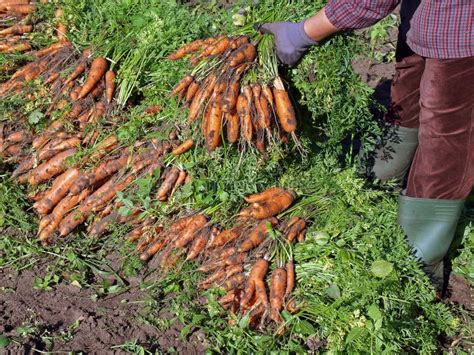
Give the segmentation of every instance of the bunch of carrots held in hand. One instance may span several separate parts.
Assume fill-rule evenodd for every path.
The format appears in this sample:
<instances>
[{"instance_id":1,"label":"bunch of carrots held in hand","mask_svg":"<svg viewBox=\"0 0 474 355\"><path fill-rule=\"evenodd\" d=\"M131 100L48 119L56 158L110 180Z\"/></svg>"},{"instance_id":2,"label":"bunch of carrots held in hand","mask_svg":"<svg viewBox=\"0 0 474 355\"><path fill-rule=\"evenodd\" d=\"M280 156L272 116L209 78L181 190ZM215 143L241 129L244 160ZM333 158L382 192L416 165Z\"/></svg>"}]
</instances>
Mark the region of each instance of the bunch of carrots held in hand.
<instances>
[{"instance_id":1,"label":"bunch of carrots held in hand","mask_svg":"<svg viewBox=\"0 0 474 355\"><path fill-rule=\"evenodd\" d=\"M297 216L284 223L275 217L290 207L295 198L294 192L275 187L260 193L244 198L252 205L248 208L262 207L267 212L258 214L239 213L236 224L227 229L223 229L209 220L205 215L198 213L189 215L176 220L167 227L151 223L146 226L137 228L129 233L129 240L137 243L137 250L142 261L156 260L159 265L158 269L164 273L176 266L181 257L187 261L194 261L198 263L198 271L206 275L199 284L200 289L220 288L228 293L218 301L224 308L241 315L249 315L253 328L264 324L267 318L279 326L282 322L280 313L284 307L289 307L294 311L290 303L295 281L295 270L293 261L288 259L285 266L280 260L276 262L277 266L271 274L268 286L267 275L270 265L268 255L279 245L271 236L271 230L278 231L282 239L289 248L296 240L303 242L307 223Z\"/></svg>"},{"instance_id":2,"label":"bunch of carrots held in hand","mask_svg":"<svg viewBox=\"0 0 474 355\"><path fill-rule=\"evenodd\" d=\"M201 131L208 149L212 151L222 144L221 137L225 136L230 145L239 143L243 146L255 146L260 152L265 153L267 145L275 141L275 136L283 142L287 142L290 134L297 142L295 134L297 123L295 110L278 72L274 53L265 56L259 55L257 48L261 47L263 42L268 46L268 41L260 41L260 45L252 41L247 35L221 36L198 40L186 45L169 55L170 61L188 57L195 68L176 85L171 94L189 106L188 122L196 122L200 118ZM268 62L262 65L262 61Z\"/></svg>"}]
</instances>

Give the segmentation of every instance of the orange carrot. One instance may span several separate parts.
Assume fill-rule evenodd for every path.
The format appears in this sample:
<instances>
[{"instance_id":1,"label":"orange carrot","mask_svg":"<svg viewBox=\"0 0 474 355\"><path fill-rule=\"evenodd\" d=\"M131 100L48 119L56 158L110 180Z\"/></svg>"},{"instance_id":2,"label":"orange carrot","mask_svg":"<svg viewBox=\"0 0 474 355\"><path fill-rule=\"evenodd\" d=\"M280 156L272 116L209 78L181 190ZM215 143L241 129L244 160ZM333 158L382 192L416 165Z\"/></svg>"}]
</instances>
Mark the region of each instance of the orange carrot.
<instances>
[{"instance_id":1,"label":"orange carrot","mask_svg":"<svg viewBox=\"0 0 474 355\"><path fill-rule=\"evenodd\" d=\"M245 312L245 311L253 296L256 291L256 287L259 282L263 282L263 280L268 270L268 261L264 259L258 259L254 264L248 278L244 289L243 296L240 303L241 310ZM259 297L262 297L262 301L264 301L263 295L260 294Z\"/></svg>"},{"instance_id":2,"label":"orange carrot","mask_svg":"<svg viewBox=\"0 0 474 355\"><path fill-rule=\"evenodd\" d=\"M194 79L193 76L189 75L187 75L175 86L170 95L173 96L175 96L181 93L186 91L189 86L190 86Z\"/></svg>"},{"instance_id":3,"label":"orange carrot","mask_svg":"<svg viewBox=\"0 0 474 355\"><path fill-rule=\"evenodd\" d=\"M165 175L162 183L156 195L156 199L160 201L166 201L178 178L180 173L179 169L174 167L168 171Z\"/></svg>"},{"instance_id":4,"label":"orange carrot","mask_svg":"<svg viewBox=\"0 0 474 355\"><path fill-rule=\"evenodd\" d=\"M281 268L278 268L273 271L271 278L270 289L270 319L277 323L281 322L280 312L283 307L284 298L285 294L287 278L287 273L285 269Z\"/></svg>"},{"instance_id":5,"label":"orange carrot","mask_svg":"<svg viewBox=\"0 0 474 355\"><path fill-rule=\"evenodd\" d=\"M187 55L192 53L198 50L202 47L204 46L205 42L204 40L197 40L193 42L185 45L180 48L176 51L170 54L168 57L169 60L177 60L182 58Z\"/></svg>"},{"instance_id":6,"label":"orange carrot","mask_svg":"<svg viewBox=\"0 0 474 355\"><path fill-rule=\"evenodd\" d=\"M234 113L227 113L226 112L225 117L227 132L227 140L232 144L237 142L239 138L240 134L240 122L239 117L236 112L232 112Z\"/></svg>"},{"instance_id":7,"label":"orange carrot","mask_svg":"<svg viewBox=\"0 0 474 355\"><path fill-rule=\"evenodd\" d=\"M34 56L39 58L53 53L71 45L71 43L67 41L63 41L61 42L57 42L48 47L44 49L39 50L33 53Z\"/></svg>"},{"instance_id":8,"label":"orange carrot","mask_svg":"<svg viewBox=\"0 0 474 355\"><path fill-rule=\"evenodd\" d=\"M187 175L186 171L183 170L179 172L179 175L169 196L170 197L172 197L176 191L180 186L184 184L187 177Z\"/></svg>"},{"instance_id":9,"label":"orange carrot","mask_svg":"<svg viewBox=\"0 0 474 355\"><path fill-rule=\"evenodd\" d=\"M202 251L206 246L208 240L207 231L203 229L194 240L190 248L189 249L186 259L187 261L195 259Z\"/></svg>"},{"instance_id":10,"label":"orange carrot","mask_svg":"<svg viewBox=\"0 0 474 355\"><path fill-rule=\"evenodd\" d=\"M209 247L214 248L220 247L240 237L243 230L243 226L237 226L227 230L226 230L220 233L216 236L212 242Z\"/></svg>"},{"instance_id":11,"label":"orange carrot","mask_svg":"<svg viewBox=\"0 0 474 355\"><path fill-rule=\"evenodd\" d=\"M239 49L232 53L232 54L229 58L229 66L231 67L235 67L241 64L254 61L257 55L257 53L256 49L254 45L250 43L249 43L242 45Z\"/></svg>"},{"instance_id":12,"label":"orange carrot","mask_svg":"<svg viewBox=\"0 0 474 355\"><path fill-rule=\"evenodd\" d=\"M2 45L3 47L2 49L0 46L0 53L6 53L23 52L31 50L31 45L27 42L24 42L20 43L11 45L9 44Z\"/></svg>"},{"instance_id":13,"label":"orange carrot","mask_svg":"<svg viewBox=\"0 0 474 355\"><path fill-rule=\"evenodd\" d=\"M300 235L301 231L302 233L306 227L306 224L304 220L300 219L289 227L287 232L286 234L286 238L289 242L293 242L296 237Z\"/></svg>"},{"instance_id":14,"label":"orange carrot","mask_svg":"<svg viewBox=\"0 0 474 355\"><path fill-rule=\"evenodd\" d=\"M293 192L289 191L284 191L271 199L260 203L255 203L248 208L241 211L239 215L243 217L249 216L256 219L264 219L270 217L275 216L286 210L294 202L295 196Z\"/></svg>"},{"instance_id":15,"label":"orange carrot","mask_svg":"<svg viewBox=\"0 0 474 355\"><path fill-rule=\"evenodd\" d=\"M195 95L190 107L188 117L188 121L191 122L195 121L198 118L201 107L203 104L211 95L217 82L217 78L214 74L210 74L206 79L202 86Z\"/></svg>"},{"instance_id":16,"label":"orange carrot","mask_svg":"<svg viewBox=\"0 0 474 355\"><path fill-rule=\"evenodd\" d=\"M112 101L115 89L115 84L116 74L111 70L110 70L106 72L105 77L106 97L108 103L111 103Z\"/></svg>"},{"instance_id":17,"label":"orange carrot","mask_svg":"<svg viewBox=\"0 0 474 355\"><path fill-rule=\"evenodd\" d=\"M92 62L90 70L89 75L84 84L78 98L81 99L87 96L89 93L99 81L103 77L107 70L108 64L106 59L102 57L98 57Z\"/></svg>"},{"instance_id":18,"label":"orange carrot","mask_svg":"<svg viewBox=\"0 0 474 355\"><path fill-rule=\"evenodd\" d=\"M0 36L17 35L15 34L21 35L27 33L32 32L34 26L30 25L25 25L17 24L10 27L0 31Z\"/></svg>"},{"instance_id":19,"label":"orange carrot","mask_svg":"<svg viewBox=\"0 0 474 355\"><path fill-rule=\"evenodd\" d=\"M67 84L71 82L81 75L86 69L86 64L82 62L78 64L78 65L73 72L69 75L65 81L65 84Z\"/></svg>"},{"instance_id":20,"label":"orange carrot","mask_svg":"<svg viewBox=\"0 0 474 355\"><path fill-rule=\"evenodd\" d=\"M249 38L246 36L239 36L232 39L231 48L233 49L237 49L249 42Z\"/></svg>"},{"instance_id":21,"label":"orange carrot","mask_svg":"<svg viewBox=\"0 0 474 355\"><path fill-rule=\"evenodd\" d=\"M194 97L198 91L200 87L198 83L196 82L192 82L189 86L187 91L186 94L186 102L188 105L191 104L192 101Z\"/></svg>"},{"instance_id":22,"label":"orange carrot","mask_svg":"<svg viewBox=\"0 0 474 355\"><path fill-rule=\"evenodd\" d=\"M258 203L264 201L270 200L272 198L276 195L283 193L285 190L281 188L276 187L272 187L260 193L254 194L244 197L244 200L248 203Z\"/></svg>"},{"instance_id":23,"label":"orange carrot","mask_svg":"<svg viewBox=\"0 0 474 355\"><path fill-rule=\"evenodd\" d=\"M249 102L244 94L240 94L237 103L237 113L240 119L241 130L241 134L248 143L252 142L253 132L253 127L251 115L249 106Z\"/></svg>"},{"instance_id":24,"label":"orange carrot","mask_svg":"<svg viewBox=\"0 0 474 355\"><path fill-rule=\"evenodd\" d=\"M256 247L262 243L268 236L268 225L273 228L278 222L278 220L274 218L270 218L259 223L250 233L248 237L244 240L239 248L239 252L246 252Z\"/></svg>"},{"instance_id":25,"label":"orange carrot","mask_svg":"<svg viewBox=\"0 0 474 355\"><path fill-rule=\"evenodd\" d=\"M57 227L63 219L66 213L67 213L77 204L79 196L77 195L68 195L61 200L56 206L50 216L48 216L50 220L49 224L41 231L39 237L41 241L46 242L50 239L51 236L54 232Z\"/></svg>"},{"instance_id":26,"label":"orange carrot","mask_svg":"<svg viewBox=\"0 0 474 355\"><path fill-rule=\"evenodd\" d=\"M221 141L222 116L221 97L215 97L211 104L211 109L207 126L206 144L208 149L212 151L220 145Z\"/></svg>"},{"instance_id":27,"label":"orange carrot","mask_svg":"<svg viewBox=\"0 0 474 355\"><path fill-rule=\"evenodd\" d=\"M187 227L183 231L182 235L175 241L174 246L178 248L184 247L193 240L196 235L201 228L207 223L207 219L204 215L198 214L192 219Z\"/></svg>"},{"instance_id":28,"label":"orange carrot","mask_svg":"<svg viewBox=\"0 0 474 355\"><path fill-rule=\"evenodd\" d=\"M273 93L276 110L279 121L284 131L288 133L291 133L295 131L297 127L296 115L293 106L286 90L280 78L276 78L274 84Z\"/></svg>"},{"instance_id":29,"label":"orange carrot","mask_svg":"<svg viewBox=\"0 0 474 355\"><path fill-rule=\"evenodd\" d=\"M44 197L44 198L34 204L33 206L39 214L46 214L68 193L69 189L79 176L81 172L76 168L71 168L54 180L52 187L48 191Z\"/></svg>"},{"instance_id":30,"label":"orange carrot","mask_svg":"<svg viewBox=\"0 0 474 355\"><path fill-rule=\"evenodd\" d=\"M57 154L50 160L40 165L34 169L29 173L29 177L28 182L32 185L36 185L49 179L59 174L65 170L65 162L67 158L75 154L77 150L74 148L62 152Z\"/></svg>"},{"instance_id":31,"label":"orange carrot","mask_svg":"<svg viewBox=\"0 0 474 355\"><path fill-rule=\"evenodd\" d=\"M192 139L188 139L182 143L171 152L172 155L177 156L183 154L189 150L194 146L194 142Z\"/></svg>"},{"instance_id":32,"label":"orange carrot","mask_svg":"<svg viewBox=\"0 0 474 355\"><path fill-rule=\"evenodd\" d=\"M223 112L229 113L234 111L236 107L240 89L240 77L238 77L237 80L235 78L229 85L227 91L224 97L223 98L223 109L222 107Z\"/></svg>"},{"instance_id":33,"label":"orange carrot","mask_svg":"<svg viewBox=\"0 0 474 355\"><path fill-rule=\"evenodd\" d=\"M160 251L162 250L162 249L165 245L167 241L167 239L165 236L161 236L155 241L149 244L145 251L144 252L140 254L140 260L145 261L149 260L149 259Z\"/></svg>"},{"instance_id":34,"label":"orange carrot","mask_svg":"<svg viewBox=\"0 0 474 355\"><path fill-rule=\"evenodd\" d=\"M10 5L7 5L3 8L5 8L7 12L13 12L23 14L30 14L36 12L37 8L36 5L24 4L14 4Z\"/></svg>"},{"instance_id":35,"label":"orange carrot","mask_svg":"<svg viewBox=\"0 0 474 355\"><path fill-rule=\"evenodd\" d=\"M285 298L288 298L291 293L293 292L295 285L295 267L294 262L291 260L286 263L286 274L287 276L286 283Z\"/></svg>"}]
</instances>

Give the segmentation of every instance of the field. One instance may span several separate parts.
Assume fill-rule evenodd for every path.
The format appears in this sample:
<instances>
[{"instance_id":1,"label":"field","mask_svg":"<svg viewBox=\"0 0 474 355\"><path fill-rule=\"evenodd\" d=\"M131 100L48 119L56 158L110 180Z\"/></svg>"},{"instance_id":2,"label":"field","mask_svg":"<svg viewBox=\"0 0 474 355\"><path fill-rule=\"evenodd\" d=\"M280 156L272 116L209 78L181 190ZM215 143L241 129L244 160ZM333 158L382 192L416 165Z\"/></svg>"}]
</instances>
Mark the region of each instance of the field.
<instances>
[{"instance_id":1,"label":"field","mask_svg":"<svg viewBox=\"0 0 474 355\"><path fill-rule=\"evenodd\" d=\"M371 149L383 127L381 120L388 101L398 17L390 17L366 31L336 36L313 48L295 68L276 68L270 40L257 34L252 25L257 22L303 19L324 6L325 0L195 1L157 0L52 0L39 2L31 14L0 16L1 30L21 21L33 27L13 41L27 43L28 49L0 53L0 353L101 353L105 352L154 353L247 353L251 352L340 353L472 353L472 283L474 279L474 199L468 201L450 253L452 268L447 295L440 298L412 254L397 223L397 197L401 188L396 182L381 183L367 175ZM284 133L278 125L247 141L243 136L232 144L224 131L216 136L203 131L200 119L191 121L181 98L169 95L178 82L192 71L194 79L212 75L223 63L212 58L193 67L188 60L169 60L169 54L191 41L222 35L248 35L257 42L259 57L243 77L250 83L272 83L275 75L280 75L296 112L298 130ZM189 245L171 237L176 225L187 217L206 218L192 241L233 228L254 231L256 221L241 217L254 206L243 198L275 186L293 193L290 204L264 219L265 239L244 252L239 238L217 248L207 247L191 258ZM273 300L273 277L293 260L297 286L287 294L278 316L263 311L254 317L258 302L247 312L234 307L241 302L221 303L222 297L249 284L250 274L257 262L266 259L268 271L261 284ZM241 269L217 283L203 281L207 276L201 269L226 252L225 246L239 249ZM67 191L50 207L41 204L45 191L60 184L53 178L66 170L77 177L67 188L71 192L82 176L90 183L78 191L84 200ZM68 140L74 143L65 150L50 149L56 154L70 152L54 175L41 167L41 156L56 157L43 147ZM104 78L80 98L92 71L96 58L105 58ZM53 224L56 207L75 199L71 213ZM296 217L306 224L295 243L286 240ZM110 100L104 86L113 71L115 87ZM177 146L191 138L194 144L184 152L176 153ZM39 57L38 52L60 42L61 48ZM156 256L143 254L166 238ZM34 63L19 80L10 79L29 63ZM81 63L85 69L67 84L67 79ZM161 191L173 175L172 190ZM238 285L223 289L229 280L238 280ZM115 216L103 229L100 221ZM23 133L15 143L11 133ZM109 191L113 192L107 201L103 196ZM20 166L31 166L18 174ZM50 128L59 121L61 129Z\"/></svg>"}]
</instances>

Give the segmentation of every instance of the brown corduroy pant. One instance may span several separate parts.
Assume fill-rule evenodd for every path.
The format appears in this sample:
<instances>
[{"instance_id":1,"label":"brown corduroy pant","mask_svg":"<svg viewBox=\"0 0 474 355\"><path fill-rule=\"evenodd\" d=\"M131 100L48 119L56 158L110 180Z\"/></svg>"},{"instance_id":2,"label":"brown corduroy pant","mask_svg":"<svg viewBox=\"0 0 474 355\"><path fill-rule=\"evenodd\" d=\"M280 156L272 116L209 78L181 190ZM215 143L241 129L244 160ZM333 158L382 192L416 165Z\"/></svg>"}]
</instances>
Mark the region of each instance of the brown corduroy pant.
<instances>
[{"instance_id":1,"label":"brown corduroy pant","mask_svg":"<svg viewBox=\"0 0 474 355\"><path fill-rule=\"evenodd\" d=\"M469 195L474 183L474 57L455 59L434 59L421 57L410 50L402 38L398 43L397 54L396 73L392 84L390 116L402 127L419 128L419 144L409 174L406 195L410 197L436 199L447 199L451 200L464 199Z\"/></svg>"}]
</instances>

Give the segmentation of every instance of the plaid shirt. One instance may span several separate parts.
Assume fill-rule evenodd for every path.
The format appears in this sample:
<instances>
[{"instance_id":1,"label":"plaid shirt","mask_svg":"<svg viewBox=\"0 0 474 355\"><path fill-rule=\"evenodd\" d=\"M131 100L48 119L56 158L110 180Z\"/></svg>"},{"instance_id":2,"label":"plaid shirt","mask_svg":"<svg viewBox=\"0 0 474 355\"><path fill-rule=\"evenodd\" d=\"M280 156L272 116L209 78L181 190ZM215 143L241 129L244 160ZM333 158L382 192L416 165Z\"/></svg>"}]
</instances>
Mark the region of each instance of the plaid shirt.
<instances>
[{"instance_id":1,"label":"plaid shirt","mask_svg":"<svg viewBox=\"0 0 474 355\"><path fill-rule=\"evenodd\" d=\"M432 58L444 59L461 58L474 56L474 0L404 0L412 2L420 3L410 22L410 29L407 35L407 42L411 49L420 56ZM385 17L394 10L401 0L329 0L325 10L329 21L336 27L340 29L356 29L368 27ZM410 17L405 20L410 21Z\"/></svg>"}]
</instances>

